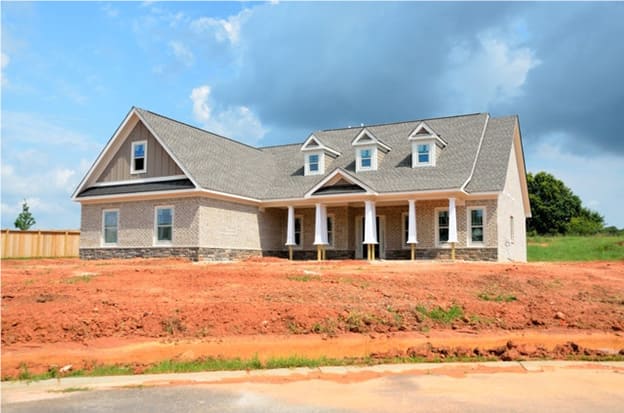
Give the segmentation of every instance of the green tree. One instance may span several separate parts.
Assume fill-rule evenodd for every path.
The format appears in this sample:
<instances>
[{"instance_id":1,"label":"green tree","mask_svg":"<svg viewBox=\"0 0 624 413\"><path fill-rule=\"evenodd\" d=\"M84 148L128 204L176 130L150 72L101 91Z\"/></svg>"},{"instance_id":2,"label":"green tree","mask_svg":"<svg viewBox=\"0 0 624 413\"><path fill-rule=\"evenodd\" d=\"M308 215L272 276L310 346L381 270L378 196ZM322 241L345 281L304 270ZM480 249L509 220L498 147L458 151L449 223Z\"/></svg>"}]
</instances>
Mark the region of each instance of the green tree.
<instances>
[{"instance_id":1,"label":"green tree","mask_svg":"<svg viewBox=\"0 0 624 413\"><path fill-rule=\"evenodd\" d=\"M25 199L22 205L22 210L16 219L14 223L15 227L23 231L31 228L36 222L36 221L32 214L29 210L29 207Z\"/></svg>"},{"instance_id":2,"label":"green tree","mask_svg":"<svg viewBox=\"0 0 624 413\"><path fill-rule=\"evenodd\" d=\"M543 235L565 234L570 233L581 235L588 235L595 234L603 230L604 224L604 217L597 212L583 206L580 198L560 180L556 178L551 174L544 172L540 172L534 175L530 173L526 176L532 213L532 217L527 222L528 231Z\"/></svg>"}]
</instances>

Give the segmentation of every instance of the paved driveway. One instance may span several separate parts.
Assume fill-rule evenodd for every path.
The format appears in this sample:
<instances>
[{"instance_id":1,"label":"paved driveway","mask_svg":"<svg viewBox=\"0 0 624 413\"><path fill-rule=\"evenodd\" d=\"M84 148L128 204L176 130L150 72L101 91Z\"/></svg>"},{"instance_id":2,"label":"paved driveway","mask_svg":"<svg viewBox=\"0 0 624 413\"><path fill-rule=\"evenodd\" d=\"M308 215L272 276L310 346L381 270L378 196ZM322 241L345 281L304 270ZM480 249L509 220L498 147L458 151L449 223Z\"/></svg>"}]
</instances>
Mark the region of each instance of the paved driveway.
<instances>
[{"instance_id":1,"label":"paved driveway","mask_svg":"<svg viewBox=\"0 0 624 413\"><path fill-rule=\"evenodd\" d=\"M326 373L305 369L252 372L202 373L198 374L69 379L27 384L3 383L2 412L232 412L414 412L448 411L465 412L533 412L537 411L564 412L621 412L624 404L624 363L598 363L534 362L530 363L484 363L477 369L474 364L412 365L325 369ZM71 387L91 389L68 393L56 392Z\"/></svg>"}]
</instances>

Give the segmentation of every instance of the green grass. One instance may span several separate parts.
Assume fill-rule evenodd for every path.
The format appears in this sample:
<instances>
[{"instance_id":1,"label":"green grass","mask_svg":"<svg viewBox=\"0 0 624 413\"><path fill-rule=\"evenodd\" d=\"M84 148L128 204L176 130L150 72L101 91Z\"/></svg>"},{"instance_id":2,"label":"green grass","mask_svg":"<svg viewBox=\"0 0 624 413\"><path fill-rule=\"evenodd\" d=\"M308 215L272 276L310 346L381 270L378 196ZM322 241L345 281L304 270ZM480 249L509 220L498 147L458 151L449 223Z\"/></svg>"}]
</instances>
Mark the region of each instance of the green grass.
<instances>
[{"instance_id":1,"label":"green grass","mask_svg":"<svg viewBox=\"0 0 624 413\"><path fill-rule=\"evenodd\" d=\"M478 298L484 301L505 302L512 302L517 300L516 296L509 294L497 294L493 293L483 292L479 294L478 293Z\"/></svg>"},{"instance_id":2,"label":"green grass","mask_svg":"<svg viewBox=\"0 0 624 413\"><path fill-rule=\"evenodd\" d=\"M415 311L432 320L446 324L448 324L464 316L463 309L459 306L454 304L446 310L439 306L436 307L429 310L425 307L421 305L416 307Z\"/></svg>"},{"instance_id":3,"label":"green grass","mask_svg":"<svg viewBox=\"0 0 624 413\"><path fill-rule=\"evenodd\" d=\"M527 249L528 261L581 261L604 260L624 260L624 236L595 235L597 236L559 236L549 237L543 236L529 237Z\"/></svg>"},{"instance_id":4,"label":"green grass","mask_svg":"<svg viewBox=\"0 0 624 413\"><path fill-rule=\"evenodd\" d=\"M166 360L152 365L144 370L142 374L181 373L211 371L253 370L302 367L315 368L326 366L362 366L383 364L416 363L432 362L436 363L459 362L474 362L495 361L499 359L491 356L451 356L443 358L437 357L430 360L423 357L400 356L383 358L363 357L331 358L323 357L311 358L295 355L287 357L268 358L264 363L256 356L249 359L240 359L206 358L190 361ZM75 370L62 377L125 375L135 374L133 369L127 366L119 365L99 365L90 370ZM58 378L58 371L51 371L41 374L34 375L29 372L27 366L22 365L18 377L4 376L2 381L15 380L34 381ZM617 354L616 355L594 356L569 356L567 360L606 361L624 361L624 356ZM86 387L69 387L56 392L74 392L91 390ZM143 387L142 385L132 386L126 387Z\"/></svg>"}]
</instances>

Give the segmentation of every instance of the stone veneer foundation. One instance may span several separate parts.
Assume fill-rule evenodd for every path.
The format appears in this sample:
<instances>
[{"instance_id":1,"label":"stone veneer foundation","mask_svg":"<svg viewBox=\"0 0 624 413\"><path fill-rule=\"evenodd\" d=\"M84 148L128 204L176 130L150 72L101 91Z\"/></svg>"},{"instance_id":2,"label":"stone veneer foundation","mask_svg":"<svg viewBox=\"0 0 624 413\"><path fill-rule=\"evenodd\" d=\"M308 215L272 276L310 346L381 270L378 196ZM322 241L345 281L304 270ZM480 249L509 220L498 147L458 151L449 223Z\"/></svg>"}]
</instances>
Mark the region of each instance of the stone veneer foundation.
<instances>
[{"instance_id":1,"label":"stone veneer foundation","mask_svg":"<svg viewBox=\"0 0 624 413\"><path fill-rule=\"evenodd\" d=\"M284 258L288 258L288 250L275 250L269 251L234 249L227 249L196 247L151 247L149 248L81 248L79 252L81 259L146 258L185 257L195 261L225 261L242 260L252 257L270 256ZM497 248L456 248L456 259L471 261L497 261ZM445 248L443 249L416 249L416 259L451 259L451 249ZM328 260L337 259L355 259L355 252L348 250L326 250L326 256ZM411 256L410 250L402 249L400 250L386 250L386 260L409 260ZM317 256L316 250L293 250L293 256L294 260L316 260Z\"/></svg>"}]
</instances>

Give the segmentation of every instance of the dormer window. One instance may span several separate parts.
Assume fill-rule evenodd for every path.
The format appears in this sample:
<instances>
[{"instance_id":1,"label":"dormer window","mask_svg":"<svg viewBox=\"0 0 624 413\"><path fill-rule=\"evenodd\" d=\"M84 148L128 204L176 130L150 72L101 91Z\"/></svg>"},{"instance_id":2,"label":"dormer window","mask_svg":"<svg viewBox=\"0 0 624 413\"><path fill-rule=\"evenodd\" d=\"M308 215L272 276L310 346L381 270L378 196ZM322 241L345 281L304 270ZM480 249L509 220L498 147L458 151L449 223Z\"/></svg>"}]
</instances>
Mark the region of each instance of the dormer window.
<instances>
[{"instance_id":1,"label":"dormer window","mask_svg":"<svg viewBox=\"0 0 624 413\"><path fill-rule=\"evenodd\" d=\"M373 150L371 149L361 149L360 152L360 169L371 169L372 163L372 154Z\"/></svg>"},{"instance_id":2,"label":"dormer window","mask_svg":"<svg viewBox=\"0 0 624 413\"><path fill-rule=\"evenodd\" d=\"M431 145L429 144L419 144L417 145L418 157L418 163L421 164L429 164L430 162L430 157Z\"/></svg>"},{"instance_id":3,"label":"dormer window","mask_svg":"<svg viewBox=\"0 0 624 413\"><path fill-rule=\"evenodd\" d=\"M319 170L319 158L320 158L318 154L310 154L308 159L309 165L309 170L311 173L318 172Z\"/></svg>"},{"instance_id":4,"label":"dormer window","mask_svg":"<svg viewBox=\"0 0 624 413\"><path fill-rule=\"evenodd\" d=\"M340 155L340 153L326 146L314 135L312 135L303 143L301 150L304 154L304 176L313 175L319 175L324 174L326 164L330 163L332 159Z\"/></svg>"},{"instance_id":5,"label":"dormer window","mask_svg":"<svg viewBox=\"0 0 624 413\"><path fill-rule=\"evenodd\" d=\"M146 171L147 141L136 141L132 142L131 149L131 174L145 173Z\"/></svg>"},{"instance_id":6,"label":"dormer window","mask_svg":"<svg viewBox=\"0 0 624 413\"><path fill-rule=\"evenodd\" d=\"M391 148L382 142L371 132L364 128L355 138L352 142L352 146L354 146L356 151L356 172L365 171L373 171L378 169L378 166L385 153L389 152Z\"/></svg>"},{"instance_id":7,"label":"dormer window","mask_svg":"<svg viewBox=\"0 0 624 413\"><path fill-rule=\"evenodd\" d=\"M408 139L412 144L412 167L431 166L435 166L439 151L447 145L426 123L422 122L410 133Z\"/></svg>"},{"instance_id":8,"label":"dormer window","mask_svg":"<svg viewBox=\"0 0 624 413\"><path fill-rule=\"evenodd\" d=\"M304 169L305 175L318 175L324 173L325 165L325 160L324 155L322 151L314 152L305 154L305 165Z\"/></svg>"}]
</instances>

